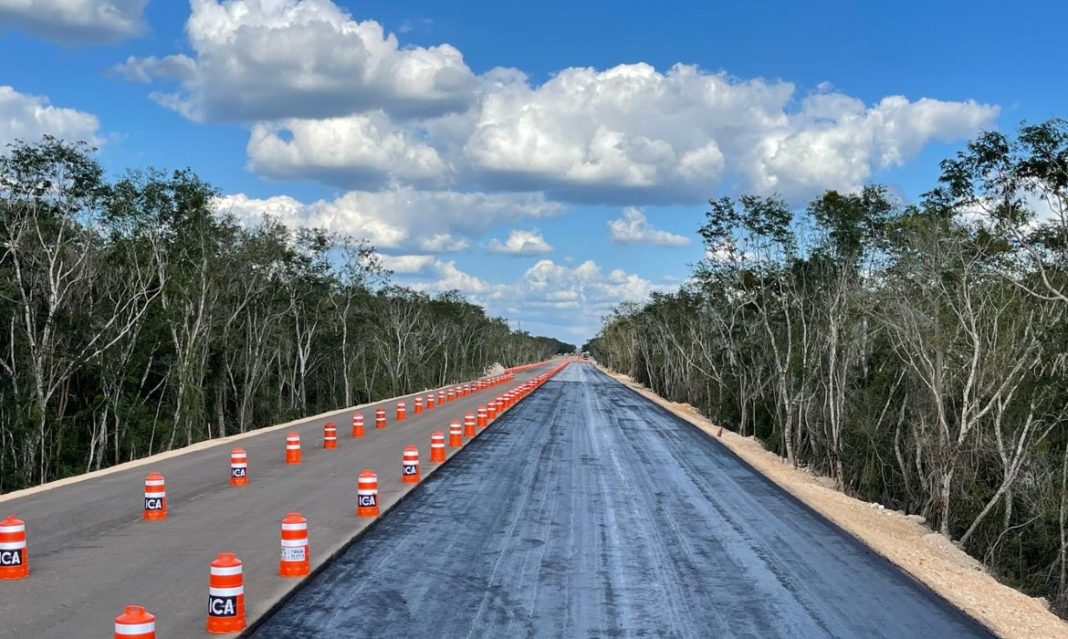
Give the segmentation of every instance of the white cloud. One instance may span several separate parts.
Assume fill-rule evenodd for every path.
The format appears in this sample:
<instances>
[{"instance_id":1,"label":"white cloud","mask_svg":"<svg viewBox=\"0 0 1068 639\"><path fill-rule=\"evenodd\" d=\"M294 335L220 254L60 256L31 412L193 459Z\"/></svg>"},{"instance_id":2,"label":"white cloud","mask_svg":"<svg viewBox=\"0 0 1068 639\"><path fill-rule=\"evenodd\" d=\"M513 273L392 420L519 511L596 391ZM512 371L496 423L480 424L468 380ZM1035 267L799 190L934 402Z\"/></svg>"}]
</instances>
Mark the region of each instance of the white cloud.
<instances>
[{"instance_id":1,"label":"white cloud","mask_svg":"<svg viewBox=\"0 0 1068 639\"><path fill-rule=\"evenodd\" d=\"M333 200L321 200L306 204L288 196L277 196L264 199L255 199L239 194L221 197L216 205L218 210L231 213L241 221L254 222L267 214L290 227L316 227L367 239L377 248L433 253L458 251L468 247L471 238L479 236L493 224L558 215L562 210L562 206L547 201L539 194L494 194L441 191L421 191L404 187L397 187L376 192L351 191Z\"/></svg>"},{"instance_id":2,"label":"white cloud","mask_svg":"<svg viewBox=\"0 0 1068 639\"><path fill-rule=\"evenodd\" d=\"M774 191L791 194L799 191L809 193L827 188L856 191L874 171L901 165L933 140L947 142L968 137L991 125L998 112L998 108L973 102L947 102L925 98L912 102L901 96L887 96L870 109L859 100L840 94L816 94L803 99L799 112L791 117L791 127L771 132L761 140L759 151L749 172L755 189L766 192Z\"/></svg>"},{"instance_id":3,"label":"white cloud","mask_svg":"<svg viewBox=\"0 0 1068 639\"><path fill-rule=\"evenodd\" d=\"M523 325L543 327L556 335L567 334L582 338L594 335L600 327L601 318L622 302L640 302L646 300L652 292L670 287L655 284L637 274L614 268L607 273L595 261L587 260L573 266L563 265L544 258L531 267L514 283L498 287L488 294L487 306L491 312L503 313L509 308L514 309L509 315L522 321Z\"/></svg>"},{"instance_id":4,"label":"white cloud","mask_svg":"<svg viewBox=\"0 0 1068 639\"><path fill-rule=\"evenodd\" d=\"M508 238L503 243L498 239L493 239L489 244L488 248L492 252L521 256L526 256L551 252L552 248L546 241L539 231L514 229L509 232Z\"/></svg>"},{"instance_id":5,"label":"white cloud","mask_svg":"<svg viewBox=\"0 0 1068 639\"><path fill-rule=\"evenodd\" d=\"M457 291L467 296L476 303L484 303L482 296L493 288L487 282L480 278L462 271L453 260L445 261L435 258L424 270L431 279L411 283L411 287L417 290L433 293L442 293L450 291Z\"/></svg>"},{"instance_id":6,"label":"white cloud","mask_svg":"<svg viewBox=\"0 0 1068 639\"><path fill-rule=\"evenodd\" d=\"M264 176L279 179L312 178L340 185L346 188L362 188L389 183L400 183L424 186L441 186L450 169L435 149L414 137L410 132L394 127L385 114L379 111L368 114L319 120L289 120L279 124L259 123L253 126L247 148L250 169Z\"/></svg>"},{"instance_id":7,"label":"white cloud","mask_svg":"<svg viewBox=\"0 0 1068 639\"><path fill-rule=\"evenodd\" d=\"M931 140L958 140L992 124L999 109L973 102L910 101L900 96L887 97L872 107L841 93L822 93L802 98L800 108L794 109L795 89L791 83L739 79L687 65L675 65L664 74L642 62L607 69L568 68L538 87L519 74L502 75L496 83L487 83L475 128L464 148L466 158L485 183L501 188L547 189L551 196L574 200L629 203L690 201L709 196L727 177L757 191L778 191L789 197L808 195L824 188L856 189L877 170L897 165L915 155Z\"/></svg>"},{"instance_id":8,"label":"white cloud","mask_svg":"<svg viewBox=\"0 0 1068 639\"><path fill-rule=\"evenodd\" d=\"M888 97L871 106L841 93L818 93L799 99L791 83L738 79L679 64L663 73L643 63L602 70L569 67L538 87L516 70L497 69L482 76L469 110L431 118L399 120L383 111L322 120L294 120L254 126L249 146L250 167L268 177L307 178L347 188L383 181L426 186L464 188L474 185L497 191L545 191L551 199L636 205L701 202L726 184L733 189L780 194L795 202L829 188L852 192L880 170L897 166L918 154L928 142L963 139L992 124L998 108L974 103Z\"/></svg>"},{"instance_id":9,"label":"white cloud","mask_svg":"<svg viewBox=\"0 0 1068 639\"><path fill-rule=\"evenodd\" d=\"M383 254L378 256L383 267L399 275L410 275L425 274L427 270L436 260L432 255L387 255Z\"/></svg>"},{"instance_id":10,"label":"white cloud","mask_svg":"<svg viewBox=\"0 0 1068 639\"><path fill-rule=\"evenodd\" d=\"M691 242L689 238L662 230L650 226L644 213L639 209L632 207L626 207L623 212L623 216L608 223L612 240L617 243L624 244L648 244L667 247L679 247L687 245Z\"/></svg>"},{"instance_id":11,"label":"white cloud","mask_svg":"<svg viewBox=\"0 0 1068 639\"><path fill-rule=\"evenodd\" d=\"M493 283L464 271L453 261L445 261L430 256L404 255L384 258L384 264L398 274L399 282L419 290L435 294L457 289L473 302L482 305L493 315L503 315L527 328L535 327L555 335L571 335L575 338L585 338L597 333L602 318L621 302L646 300L653 291L671 288L674 284L654 284L638 275L615 268L606 274L598 264L588 260L573 267L559 264L547 259L540 260L514 281Z\"/></svg>"},{"instance_id":12,"label":"white cloud","mask_svg":"<svg viewBox=\"0 0 1068 639\"><path fill-rule=\"evenodd\" d=\"M18 92L9 86L0 86L0 146L18 140L34 142L46 134L70 141L84 141L96 144L101 142L98 136L100 124L95 115L71 109L52 106L46 97L26 95Z\"/></svg>"},{"instance_id":13,"label":"white cloud","mask_svg":"<svg viewBox=\"0 0 1068 639\"><path fill-rule=\"evenodd\" d=\"M0 25L21 29L45 39L65 44L108 43L120 41L139 34L144 30L143 10L148 0L0 0Z\"/></svg>"},{"instance_id":14,"label":"white cloud","mask_svg":"<svg viewBox=\"0 0 1068 639\"><path fill-rule=\"evenodd\" d=\"M470 104L477 81L458 50L447 44L431 47L401 47L393 34L387 34L380 23L370 20L359 22L329 0L191 0L192 12L185 29L195 56L131 57L117 69L138 82L158 78L180 81L179 91L153 95L162 104L198 121L335 117L379 109L408 117L462 110Z\"/></svg>"}]
</instances>

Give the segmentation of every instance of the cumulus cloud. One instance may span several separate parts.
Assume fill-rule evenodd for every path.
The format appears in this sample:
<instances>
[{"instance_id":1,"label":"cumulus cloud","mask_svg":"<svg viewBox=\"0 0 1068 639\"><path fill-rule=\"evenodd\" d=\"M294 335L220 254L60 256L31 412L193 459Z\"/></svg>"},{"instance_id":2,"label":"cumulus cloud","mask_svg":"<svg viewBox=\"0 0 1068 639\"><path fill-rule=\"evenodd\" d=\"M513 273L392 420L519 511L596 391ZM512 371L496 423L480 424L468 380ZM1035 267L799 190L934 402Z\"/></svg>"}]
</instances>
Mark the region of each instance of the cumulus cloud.
<instances>
[{"instance_id":1,"label":"cumulus cloud","mask_svg":"<svg viewBox=\"0 0 1068 639\"><path fill-rule=\"evenodd\" d=\"M178 91L154 93L154 99L192 119L213 121L335 117L379 109L407 117L461 110L469 106L477 81L458 50L447 44L431 47L401 47L395 35L386 33L381 24L372 20L358 21L329 0L191 0L191 14L185 29L195 56L131 57L116 69L135 81L178 80Z\"/></svg>"},{"instance_id":2,"label":"cumulus cloud","mask_svg":"<svg viewBox=\"0 0 1068 639\"><path fill-rule=\"evenodd\" d=\"M368 188L387 183L401 183L425 187L441 186L445 182L450 169L436 149L421 141L408 131L394 127L382 111L368 114L319 120L288 120L281 123L258 123L253 126L247 148L249 168L262 175L277 179L309 178L321 180L347 188Z\"/></svg>"},{"instance_id":3,"label":"cumulus cloud","mask_svg":"<svg viewBox=\"0 0 1068 639\"><path fill-rule=\"evenodd\" d=\"M113 43L139 34L144 30L143 11L148 0L0 0L0 25L21 29L44 39L65 44Z\"/></svg>"},{"instance_id":4,"label":"cumulus cloud","mask_svg":"<svg viewBox=\"0 0 1068 639\"><path fill-rule=\"evenodd\" d=\"M485 304L484 294L494 288L484 280L462 270L457 266L455 261L449 260L433 259L424 268L422 272L427 279L410 282L411 288L430 293L442 293L456 290L475 302Z\"/></svg>"},{"instance_id":5,"label":"cumulus cloud","mask_svg":"<svg viewBox=\"0 0 1068 639\"><path fill-rule=\"evenodd\" d=\"M524 230L514 229L509 232L508 238L503 242L498 239L494 239L490 242L488 247L491 252L522 256L527 256L551 252L552 248L546 241L540 232L532 230Z\"/></svg>"},{"instance_id":6,"label":"cumulus cloud","mask_svg":"<svg viewBox=\"0 0 1068 639\"><path fill-rule=\"evenodd\" d=\"M471 238L479 236L493 224L558 215L562 210L562 206L547 201L539 194L494 194L441 191L418 191L404 186L375 192L351 191L335 199L304 203L288 196L254 199L242 194L220 197L216 204L217 210L234 215L238 220L253 223L267 215L291 227L315 227L367 239L377 248L432 253L460 251L469 246Z\"/></svg>"},{"instance_id":7,"label":"cumulus cloud","mask_svg":"<svg viewBox=\"0 0 1068 639\"><path fill-rule=\"evenodd\" d=\"M691 242L689 238L652 227L641 210L633 207L626 207L623 212L623 216L608 223L612 240L617 243L624 244L648 244L667 247L679 247L687 245Z\"/></svg>"},{"instance_id":8,"label":"cumulus cloud","mask_svg":"<svg viewBox=\"0 0 1068 639\"><path fill-rule=\"evenodd\" d=\"M546 189L557 198L609 202L677 202L705 197L728 177L758 191L777 191L787 196L806 195L823 188L856 189L876 170L897 165L915 155L928 141L961 139L991 124L999 111L996 107L969 102L949 102L891 96L870 107L855 98L838 93L821 93L803 98L798 109L794 87L791 83L735 79L724 73L708 73L695 66L678 64L663 73L642 62L607 69L567 68L538 87L519 74L505 75L487 88L478 105L478 119L463 152L484 181L500 188Z\"/></svg>"},{"instance_id":9,"label":"cumulus cloud","mask_svg":"<svg viewBox=\"0 0 1068 639\"><path fill-rule=\"evenodd\" d=\"M671 284L655 284L636 274L616 268L607 272L595 262L588 260L574 266L558 264L548 259L540 260L515 280L507 282L491 282L466 272L454 260L445 261L432 256L402 255L383 257L383 263L397 274L402 283L429 293L441 293L456 289L473 302L484 306L490 314L507 316L518 321L525 327L536 327L555 335L570 335L574 338L586 338L596 333L602 318L621 302L641 302L654 291L669 288Z\"/></svg>"},{"instance_id":10,"label":"cumulus cloud","mask_svg":"<svg viewBox=\"0 0 1068 639\"><path fill-rule=\"evenodd\" d=\"M738 79L680 64L663 73L643 63L603 70L570 67L537 87L516 70L497 69L482 76L469 110L430 118L400 120L383 111L329 119L291 120L254 126L249 145L250 167L268 177L305 178L349 188L376 181L465 188L472 185L499 191L544 191L554 200L631 205L700 202L726 184L732 189L781 194L796 202L828 188L850 191L859 188L877 171L897 166L918 154L928 142L963 139L992 124L999 110L989 105L889 96L872 105L839 93L817 93L799 99L791 83Z\"/></svg>"},{"instance_id":11,"label":"cumulus cloud","mask_svg":"<svg viewBox=\"0 0 1068 639\"><path fill-rule=\"evenodd\" d=\"M426 274L429 267L437 261L435 257L431 255L380 255L379 258L383 267L398 275L411 275Z\"/></svg>"},{"instance_id":12,"label":"cumulus cloud","mask_svg":"<svg viewBox=\"0 0 1068 639\"><path fill-rule=\"evenodd\" d=\"M46 97L27 95L18 92L9 86L0 86L0 146L18 140L33 142L46 134L67 140L100 143L98 135L100 124L95 115L71 109L52 106Z\"/></svg>"}]
</instances>

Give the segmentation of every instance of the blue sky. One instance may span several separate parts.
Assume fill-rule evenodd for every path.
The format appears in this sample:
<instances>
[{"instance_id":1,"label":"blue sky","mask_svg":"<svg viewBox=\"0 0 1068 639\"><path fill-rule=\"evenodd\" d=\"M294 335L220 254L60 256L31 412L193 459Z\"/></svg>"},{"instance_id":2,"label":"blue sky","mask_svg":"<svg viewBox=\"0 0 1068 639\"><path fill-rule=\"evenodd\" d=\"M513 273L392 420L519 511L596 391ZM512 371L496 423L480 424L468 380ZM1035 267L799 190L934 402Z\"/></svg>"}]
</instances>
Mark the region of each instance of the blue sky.
<instances>
[{"instance_id":1,"label":"blue sky","mask_svg":"<svg viewBox=\"0 0 1068 639\"><path fill-rule=\"evenodd\" d=\"M695 236L709 197L742 192L777 192L799 204L825 188L849 189L874 180L911 199L932 186L939 161L979 131L1064 115L1066 50L1051 31L1068 17L1062 3L938 2L835 2L479 3L258 0L213 1L107 0L0 0L0 142L49 134L96 140L108 170L191 167L226 193L219 207L252 224L266 212L293 224L314 224L372 239L402 282L433 292L454 288L525 329L579 343L595 333L601 316L615 304L677 285L703 253Z\"/></svg>"}]
</instances>

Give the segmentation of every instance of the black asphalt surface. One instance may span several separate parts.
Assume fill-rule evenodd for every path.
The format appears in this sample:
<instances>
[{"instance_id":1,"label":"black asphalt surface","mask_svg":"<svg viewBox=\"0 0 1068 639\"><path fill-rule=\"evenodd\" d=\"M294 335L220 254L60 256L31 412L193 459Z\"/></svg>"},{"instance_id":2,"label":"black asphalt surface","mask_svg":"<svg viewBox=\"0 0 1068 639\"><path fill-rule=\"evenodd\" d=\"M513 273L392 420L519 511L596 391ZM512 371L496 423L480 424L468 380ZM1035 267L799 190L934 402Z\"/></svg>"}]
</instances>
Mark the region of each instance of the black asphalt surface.
<instances>
[{"instance_id":1,"label":"black asphalt surface","mask_svg":"<svg viewBox=\"0 0 1068 639\"><path fill-rule=\"evenodd\" d=\"M708 436L591 367L573 364L502 418L409 495L263 623L251 636L261 639L320 637L861 637L992 637L986 630L751 469Z\"/></svg>"}]
</instances>

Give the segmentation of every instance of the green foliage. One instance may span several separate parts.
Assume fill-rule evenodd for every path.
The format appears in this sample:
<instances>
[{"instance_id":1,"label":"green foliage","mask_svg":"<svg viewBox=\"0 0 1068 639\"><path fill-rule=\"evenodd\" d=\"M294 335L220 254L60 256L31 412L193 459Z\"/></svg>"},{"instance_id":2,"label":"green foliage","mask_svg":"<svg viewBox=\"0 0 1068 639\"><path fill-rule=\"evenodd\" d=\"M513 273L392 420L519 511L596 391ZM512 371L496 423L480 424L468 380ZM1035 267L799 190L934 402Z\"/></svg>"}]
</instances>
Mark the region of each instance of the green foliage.
<instances>
[{"instance_id":1,"label":"green foliage","mask_svg":"<svg viewBox=\"0 0 1068 639\"><path fill-rule=\"evenodd\" d=\"M271 219L250 228L215 210L216 189L189 170L131 172L109 183L87 146L46 138L38 144L14 144L0 160L0 390L0 492L115 464L199 440L268 425L321 411L480 376L493 365L515 366L573 350L572 345L515 331L454 292L434 297L389 284L372 246L360 238L334 236L319 229L289 229Z\"/></svg>"}]
</instances>

